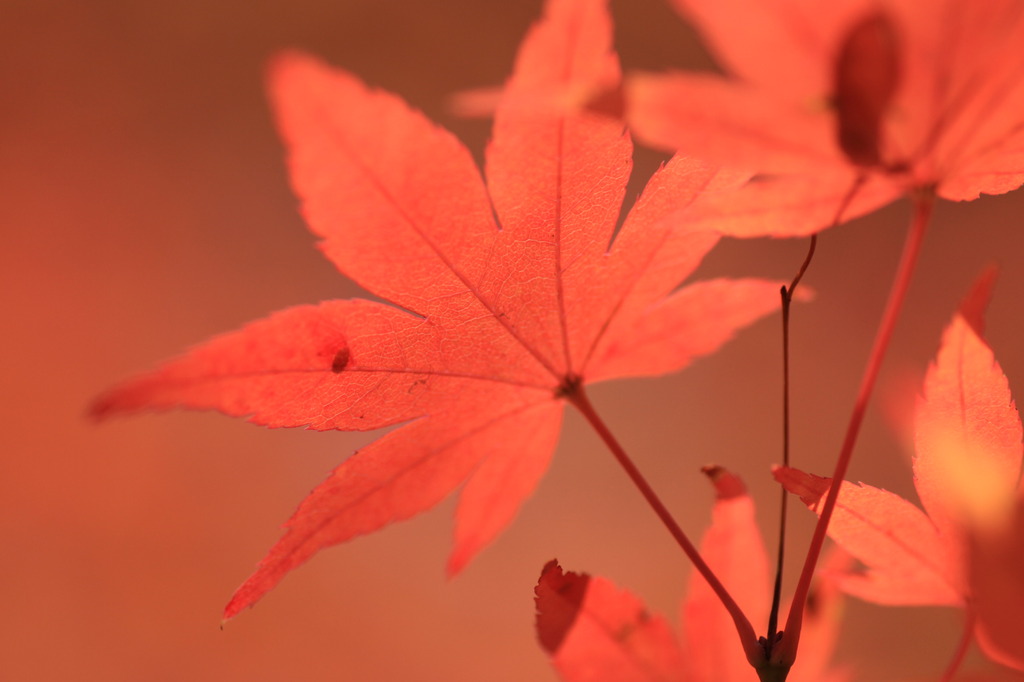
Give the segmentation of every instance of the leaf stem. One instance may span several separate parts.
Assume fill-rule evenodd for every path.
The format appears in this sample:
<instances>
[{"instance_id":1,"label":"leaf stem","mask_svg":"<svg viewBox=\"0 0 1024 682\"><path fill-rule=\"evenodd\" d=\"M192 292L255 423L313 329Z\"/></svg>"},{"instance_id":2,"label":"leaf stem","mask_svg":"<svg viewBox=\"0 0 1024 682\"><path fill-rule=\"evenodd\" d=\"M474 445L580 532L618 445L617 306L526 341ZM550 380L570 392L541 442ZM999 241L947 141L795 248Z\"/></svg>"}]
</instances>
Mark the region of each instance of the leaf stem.
<instances>
[{"instance_id":1,"label":"leaf stem","mask_svg":"<svg viewBox=\"0 0 1024 682\"><path fill-rule=\"evenodd\" d=\"M812 233L806 256L794 278L788 287L784 286L780 290L781 298L783 362L783 464L788 467L790 463L790 404L789 365L789 329L790 309L794 292L808 269L816 249L817 235ZM781 599L782 576L784 567L788 498L787 492L783 489L781 493L779 532L776 570L773 589L772 603L769 616L767 642L775 642L777 638L778 615Z\"/></svg>"},{"instance_id":2,"label":"leaf stem","mask_svg":"<svg viewBox=\"0 0 1024 682\"><path fill-rule=\"evenodd\" d=\"M707 581L732 618L749 662L756 667L764 663L764 651L759 644L754 630L749 620L679 526L630 458L592 406L582 386L565 396L582 414L603 440L626 473L698 571Z\"/></svg>"},{"instance_id":3,"label":"leaf stem","mask_svg":"<svg viewBox=\"0 0 1024 682\"><path fill-rule=\"evenodd\" d=\"M822 549L829 523L837 501L841 481L845 478L870 396L875 384L896 323L906 296L934 204L934 188L921 188L913 194L913 216L887 302L873 344L833 474L833 483L827 495L810 543L803 568L794 594L783 637L771 655L772 660L791 664L796 658L803 612L814 571Z\"/></svg>"},{"instance_id":4,"label":"leaf stem","mask_svg":"<svg viewBox=\"0 0 1024 682\"><path fill-rule=\"evenodd\" d=\"M783 464L788 467L790 463L790 431L789 332L790 310L794 292L807 270L816 251L817 233L811 235L806 256L788 288L784 286L780 292L781 296L783 361ZM781 603L781 591L784 566L788 504L787 490L781 490L779 532L776 570L773 589L772 603L769 615L767 643L769 655L773 646L778 640L778 615ZM855 179L839 204L830 226L834 227L840 224L846 211L866 181L868 176L862 172Z\"/></svg>"},{"instance_id":5,"label":"leaf stem","mask_svg":"<svg viewBox=\"0 0 1024 682\"><path fill-rule=\"evenodd\" d=\"M974 632L974 613L969 607L966 612L963 630L953 655L945 670L939 680L939 682L951 682L963 662L972 640Z\"/></svg>"}]
</instances>

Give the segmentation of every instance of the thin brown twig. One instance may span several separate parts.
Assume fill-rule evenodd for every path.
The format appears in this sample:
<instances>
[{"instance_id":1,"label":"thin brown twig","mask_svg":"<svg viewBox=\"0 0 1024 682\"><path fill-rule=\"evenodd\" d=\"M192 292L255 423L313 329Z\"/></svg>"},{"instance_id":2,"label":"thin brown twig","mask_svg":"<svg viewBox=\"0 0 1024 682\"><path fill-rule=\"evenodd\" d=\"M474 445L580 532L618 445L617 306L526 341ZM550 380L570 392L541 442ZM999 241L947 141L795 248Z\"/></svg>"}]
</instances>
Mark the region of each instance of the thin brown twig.
<instances>
[{"instance_id":1,"label":"thin brown twig","mask_svg":"<svg viewBox=\"0 0 1024 682\"><path fill-rule=\"evenodd\" d=\"M829 523L836 505L840 488L850 463L863 418L911 281L934 204L934 189L928 188L915 192L912 221L885 309L869 357L832 478L833 483L827 494L809 546L804 565L794 595L783 636L771 654L771 660L791 664L796 658L803 612L813 574L822 550Z\"/></svg>"},{"instance_id":2,"label":"thin brown twig","mask_svg":"<svg viewBox=\"0 0 1024 682\"><path fill-rule=\"evenodd\" d=\"M783 286L780 291L781 297L783 361L783 465L790 466L790 404L789 365L789 328L790 308L796 288L807 271L816 249L817 234L812 234L810 240L808 250L804 260L789 286ZM777 640L778 614L781 602L782 577L784 566L788 504L788 493L783 489L781 493L779 530L776 569L773 588L772 604L770 609L766 640L770 646ZM845 207L845 203L840 209L839 216Z\"/></svg>"}]
</instances>

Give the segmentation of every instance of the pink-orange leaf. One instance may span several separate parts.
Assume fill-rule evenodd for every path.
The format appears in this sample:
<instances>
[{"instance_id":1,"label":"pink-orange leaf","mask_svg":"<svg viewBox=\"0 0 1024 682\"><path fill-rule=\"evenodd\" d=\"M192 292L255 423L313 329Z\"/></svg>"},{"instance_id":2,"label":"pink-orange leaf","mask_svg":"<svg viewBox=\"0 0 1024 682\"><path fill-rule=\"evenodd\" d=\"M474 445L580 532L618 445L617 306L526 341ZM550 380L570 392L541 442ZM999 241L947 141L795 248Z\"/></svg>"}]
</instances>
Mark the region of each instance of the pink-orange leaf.
<instances>
[{"instance_id":1,"label":"pink-orange leaf","mask_svg":"<svg viewBox=\"0 0 1024 682\"><path fill-rule=\"evenodd\" d=\"M714 466L703 469L714 485L716 496L710 525L702 539L700 549L702 555L754 625L763 628L767 623L771 600L769 560L757 521L753 501L740 478L720 467ZM752 679L752 673L730 617L703 578L693 573L682 606L683 642L689 681L694 682L742 682ZM801 655L787 679L791 682L837 682L846 678L842 672L829 666L840 622L837 615L842 600L835 587L834 568L842 558L831 555L812 591L815 599L808 601L801 637ZM814 649L805 656L805 649Z\"/></svg>"},{"instance_id":2,"label":"pink-orange leaf","mask_svg":"<svg viewBox=\"0 0 1024 682\"><path fill-rule=\"evenodd\" d=\"M1006 378L989 347L979 334L984 324L980 311L989 298L995 271L991 270L983 275L965 302L961 312L945 330L938 355L926 374L923 393L918 402L915 419L914 483L921 501L931 520L947 536L963 535L963 528L979 523L987 524L992 514L1004 515L1015 497L1022 464L1022 427Z\"/></svg>"},{"instance_id":3,"label":"pink-orange leaf","mask_svg":"<svg viewBox=\"0 0 1024 682\"><path fill-rule=\"evenodd\" d=\"M718 163L772 176L778 197L767 206L753 197L740 199L737 214L726 229L739 236L808 234L831 222L858 177L866 181L844 213L846 218L865 212L910 190L935 186L940 196L958 201L1010 191L1024 182L1024 33L1024 7L1016 0L977 2L970 0L834 0L826 3L803 0L673 0L680 12L694 23L730 77L691 73L641 74L627 81L626 116L641 140L660 147L691 153ZM777 202L782 210L796 201L814 207L827 202L832 215L810 216L792 223L786 211L772 211ZM742 218L752 208L759 215Z\"/></svg>"},{"instance_id":4,"label":"pink-orange leaf","mask_svg":"<svg viewBox=\"0 0 1024 682\"><path fill-rule=\"evenodd\" d=\"M580 613L590 580L589 576L572 572L564 573L556 560L551 560L544 567L535 590L535 600L537 613L536 626L539 641L546 652L552 655L559 650L566 636L575 624Z\"/></svg>"},{"instance_id":5,"label":"pink-orange leaf","mask_svg":"<svg viewBox=\"0 0 1024 682\"><path fill-rule=\"evenodd\" d=\"M709 467L704 470L714 484L716 495L710 526L703 536L700 546L701 554L754 626L762 629L767 623L771 597L769 578L768 558L756 519L753 501L739 478L720 467ZM752 672L731 617L701 575L694 572L690 578L686 597L682 605L683 639L690 679L702 681L750 679Z\"/></svg>"},{"instance_id":6,"label":"pink-orange leaf","mask_svg":"<svg viewBox=\"0 0 1024 682\"><path fill-rule=\"evenodd\" d=\"M816 581L812 583L802 619L799 654L787 680L791 682L846 682L853 677L847 666L836 666L830 662L838 639L846 601L840 587L841 577L848 573L852 562L852 556L838 548L833 548L825 556L817 571ZM786 605L783 612L787 612L791 605Z\"/></svg>"},{"instance_id":7,"label":"pink-orange leaf","mask_svg":"<svg viewBox=\"0 0 1024 682\"><path fill-rule=\"evenodd\" d=\"M843 587L847 592L868 600L889 604L938 604L959 605L963 603L961 574L954 549L947 544L921 510L894 493L866 485L843 482L828 535L869 567L865 573L854 573L843 579ZM775 478L790 492L799 495L812 511L819 512L832 480L815 476L790 468L780 467L774 470Z\"/></svg>"},{"instance_id":8,"label":"pink-orange leaf","mask_svg":"<svg viewBox=\"0 0 1024 682\"><path fill-rule=\"evenodd\" d=\"M755 677L729 615L699 573L692 575L682 607L683 638L677 642L662 617L649 614L637 597L602 578L563 572L554 560L546 566L537 587L538 636L565 682L675 681L684 682L747 682ZM711 523L701 543L701 554L754 623L766 623L770 600L768 559L754 513L753 502L739 478L718 466L705 469L716 491ZM827 664L836 638L841 597L834 585L834 571L843 558L832 556L813 592L814 598L808 601L803 637L815 648L788 678L793 682L839 682L847 677Z\"/></svg>"},{"instance_id":9,"label":"pink-orange leaf","mask_svg":"<svg viewBox=\"0 0 1024 682\"><path fill-rule=\"evenodd\" d=\"M555 560L545 566L536 590L538 634L542 645L552 658L553 664L566 682L684 682L683 657L671 628L663 617L649 614L639 599L602 578L563 572Z\"/></svg>"},{"instance_id":10,"label":"pink-orange leaf","mask_svg":"<svg viewBox=\"0 0 1024 682\"><path fill-rule=\"evenodd\" d=\"M686 221L686 209L701 192L727 193L743 179L686 158L675 158L655 175L612 242L631 162L632 145L619 124L601 115L520 107L521 92L556 91L567 84L619 82L619 66L610 46L611 24L604 0L550 0L545 17L525 39L487 150L485 184L469 153L458 141L393 95L367 87L354 76L297 53L280 55L270 67L270 93L288 153L289 171L304 214L324 253L341 271L387 302L341 301L291 308L222 336L105 394L93 407L97 416L171 407L217 410L271 427L360 430L400 426L342 463L299 507L283 535L226 607L227 618L254 603L288 573L319 550L426 510L463 484L448 571L455 574L506 527L542 476L557 442L564 400L590 381L674 371L715 350L738 329L777 307L778 282L717 280L675 291L719 237Z\"/></svg>"}]
</instances>

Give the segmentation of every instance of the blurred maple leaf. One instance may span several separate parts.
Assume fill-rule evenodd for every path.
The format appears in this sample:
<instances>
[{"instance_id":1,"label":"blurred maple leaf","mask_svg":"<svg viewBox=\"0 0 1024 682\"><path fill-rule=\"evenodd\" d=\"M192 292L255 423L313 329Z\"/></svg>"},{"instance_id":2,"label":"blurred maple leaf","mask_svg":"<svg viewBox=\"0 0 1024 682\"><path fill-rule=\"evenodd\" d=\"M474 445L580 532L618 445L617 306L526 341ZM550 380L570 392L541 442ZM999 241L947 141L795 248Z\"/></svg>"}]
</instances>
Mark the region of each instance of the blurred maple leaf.
<instances>
[{"instance_id":1,"label":"blurred maple leaf","mask_svg":"<svg viewBox=\"0 0 1024 682\"><path fill-rule=\"evenodd\" d=\"M578 397L585 383L625 376L657 375L683 368L695 357L712 353L738 329L777 307L778 283L756 280L711 280L674 291L719 238L716 234L688 227L679 216L699 192L727 190L739 181L688 158L675 158L654 176L612 243L633 149L619 123L595 114L499 108L486 158L486 187L468 152L456 139L390 94L369 89L353 76L296 53L278 56L269 72L272 98L289 153L291 179L322 250L337 268L388 303L348 300L290 308L215 339L103 396L93 408L97 415L177 407L213 409L266 426L366 430L402 424L340 465L302 504L287 524L287 532L229 602L226 618L254 603L286 574L323 548L430 509L463 482L448 572L458 572L509 523L546 468L558 436L564 402ZM619 63L610 48L611 24L603 0L551 0L544 20L527 35L507 90L511 102L516 92L571 81L619 79Z\"/></svg>"},{"instance_id":2,"label":"blurred maple leaf","mask_svg":"<svg viewBox=\"0 0 1024 682\"><path fill-rule=\"evenodd\" d=\"M973 608L977 618L975 633L983 649L990 658L1004 665L1024 671L1024 638L1020 637L1024 629L1024 491L1012 511L994 524L973 530L970 540L968 575Z\"/></svg>"},{"instance_id":3,"label":"blurred maple leaf","mask_svg":"<svg viewBox=\"0 0 1024 682\"><path fill-rule=\"evenodd\" d=\"M541 646L552 656L552 662L565 682L744 682L753 676L731 618L701 575L692 574L682 608L683 637L678 640L664 616L650 613L636 596L605 579L571 572L565 574L555 560L546 564L536 588L537 628ZM768 559L756 521L753 502L739 478L715 466L707 470L717 489L711 524L701 543L701 553L743 609L756 622L767 622L771 599ZM806 610L801 638L801 656L788 678L791 682L839 682L849 677L845 671L828 666L837 635L843 601L833 578L849 562L846 554L836 553L825 563Z\"/></svg>"},{"instance_id":4,"label":"blurred maple leaf","mask_svg":"<svg viewBox=\"0 0 1024 682\"><path fill-rule=\"evenodd\" d=\"M1010 191L1024 183L1024 29L1024 5L1017 0L833 0L673 0L680 13L692 20L730 77L702 73L640 74L627 80L626 111L631 127L643 142L766 175L726 203L712 196L706 207L721 229L737 236L792 236L812 233L829 224L856 184L857 188L844 217L865 213L911 190L935 186L939 196L957 201Z\"/></svg>"},{"instance_id":5,"label":"blurred maple leaf","mask_svg":"<svg viewBox=\"0 0 1024 682\"><path fill-rule=\"evenodd\" d=\"M828 535L866 565L866 571L849 573L840 583L846 592L874 602L896 605L945 605L965 607L971 616L980 616L976 633L983 650L995 660L1024 669L1024 656L1019 637L1024 623L1024 589L1020 572L1013 572L1013 566L1024 566L1020 511L1024 496L1019 486L1022 463L1022 425L1004 374L981 336L983 325L982 313L991 291L995 270L982 276L945 332L937 358L928 370L916 413L916 452L913 462L915 487L925 511L895 494L868 485L843 482ZM817 512L833 480L781 467L775 478Z\"/></svg>"}]
</instances>

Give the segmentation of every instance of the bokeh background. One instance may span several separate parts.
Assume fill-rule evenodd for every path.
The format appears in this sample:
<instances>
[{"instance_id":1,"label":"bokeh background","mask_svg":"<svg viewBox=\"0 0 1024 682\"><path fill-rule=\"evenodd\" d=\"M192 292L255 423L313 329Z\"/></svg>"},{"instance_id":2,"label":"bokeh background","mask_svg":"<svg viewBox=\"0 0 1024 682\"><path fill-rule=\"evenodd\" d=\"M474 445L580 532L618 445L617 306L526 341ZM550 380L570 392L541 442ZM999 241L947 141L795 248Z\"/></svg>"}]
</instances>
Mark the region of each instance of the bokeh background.
<instances>
[{"instance_id":1,"label":"bokeh background","mask_svg":"<svg viewBox=\"0 0 1024 682\"><path fill-rule=\"evenodd\" d=\"M532 588L546 560L609 577L673 618L690 568L583 420L570 414L553 467L512 528L456 581L443 578L453 507L450 501L420 517L323 553L288 578L253 610L220 628L221 607L278 536L280 524L331 468L375 435L262 429L215 415L180 413L92 423L83 416L90 398L108 385L214 334L283 307L360 293L320 256L297 214L262 91L262 65L281 47L303 48L403 96L461 137L479 158L489 123L455 118L446 107L451 92L500 83L509 72L518 39L540 12L541 0L176 0L0 0L0 449L0 680L424 680L513 682L556 679L533 636ZM711 494L698 466L714 461L742 473L760 503L765 531L774 534L778 494L767 472L780 453L780 370L778 320L766 320L676 377L603 385L592 392L603 414L688 531L697 536L707 521ZM962 205L940 205L850 476L912 496L905 420L940 332L979 269L995 259L1004 267L990 315L990 338L1018 396L1023 392L1024 192ZM907 223L908 206L899 204L824 235L807 279L819 296L794 316L794 460L811 471L830 471ZM960 629L958 613L942 609L887 609L851 602L838 659L857 664L861 679L936 678ZM625 68L713 68L691 30L659 0L612 0ZM699 273L790 277L804 253L804 241L723 242ZM791 587L810 527L810 513L794 510L788 583ZM663 156L640 149L634 193ZM990 670L975 654L968 668Z\"/></svg>"}]
</instances>

